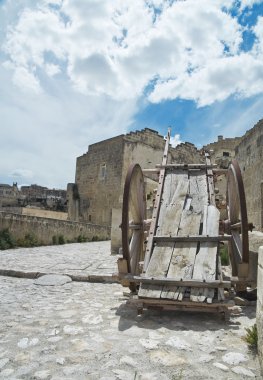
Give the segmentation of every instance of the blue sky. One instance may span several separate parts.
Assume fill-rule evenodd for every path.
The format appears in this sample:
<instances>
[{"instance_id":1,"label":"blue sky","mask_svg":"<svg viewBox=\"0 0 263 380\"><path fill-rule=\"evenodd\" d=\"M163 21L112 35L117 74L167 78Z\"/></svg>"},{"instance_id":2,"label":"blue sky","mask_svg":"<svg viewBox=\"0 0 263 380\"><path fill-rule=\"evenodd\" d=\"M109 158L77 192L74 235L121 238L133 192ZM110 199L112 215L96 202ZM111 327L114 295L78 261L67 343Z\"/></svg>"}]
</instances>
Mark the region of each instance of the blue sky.
<instances>
[{"instance_id":1,"label":"blue sky","mask_svg":"<svg viewBox=\"0 0 263 380\"><path fill-rule=\"evenodd\" d=\"M170 125L175 142L188 141L200 146L216 140L218 135L229 137L240 136L263 117L263 0L187 0L183 1L159 0L135 0L128 2L121 0L26 0L19 2L0 0L0 102L1 138L0 183L36 184L65 189L67 182L74 182L76 157L86 152L89 144L134 130L149 127L164 135Z\"/></svg>"}]
</instances>

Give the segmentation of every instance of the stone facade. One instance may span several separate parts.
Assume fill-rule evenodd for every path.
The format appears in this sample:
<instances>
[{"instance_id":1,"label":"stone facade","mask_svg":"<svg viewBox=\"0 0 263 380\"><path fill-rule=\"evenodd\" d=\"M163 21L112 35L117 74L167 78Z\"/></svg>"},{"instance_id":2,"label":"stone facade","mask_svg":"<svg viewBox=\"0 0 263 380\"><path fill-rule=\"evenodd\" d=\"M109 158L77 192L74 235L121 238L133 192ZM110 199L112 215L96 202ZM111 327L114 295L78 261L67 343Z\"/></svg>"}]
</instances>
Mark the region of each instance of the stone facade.
<instances>
[{"instance_id":1,"label":"stone facade","mask_svg":"<svg viewBox=\"0 0 263 380\"><path fill-rule=\"evenodd\" d=\"M245 188L249 222L253 222L257 230L263 231L263 120L261 120L243 136L235 151L235 154L240 166L242 173Z\"/></svg>"},{"instance_id":2,"label":"stone facade","mask_svg":"<svg viewBox=\"0 0 263 380\"><path fill-rule=\"evenodd\" d=\"M233 158L237 159L240 166L243 178L245 190L248 215L249 222L252 222L257 230L262 231L263 229L263 167L262 163L263 155L263 120L260 120L252 129L248 130L244 136L236 138L228 138L224 139L223 136L218 136L218 141L207 145L203 147L205 150L210 151L212 162L218 164L219 167L226 169ZM225 201L226 187L226 179L224 175L217 177L216 187L218 188L218 193L217 197L219 202L224 203Z\"/></svg>"},{"instance_id":3,"label":"stone facade","mask_svg":"<svg viewBox=\"0 0 263 380\"><path fill-rule=\"evenodd\" d=\"M156 164L161 164L165 144L165 140L163 136L159 135L156 131L146 128L146 129L119 136L100 142L90 145L87 153L77 158L75 184L68 184L68 207L69 219L89 222L104 225L111 226L112 218L112 209L119 210L122 206L123 189L126 175L128 168L131 163L138 163L144 168L154 168ZM200 153L192 143L179 144L176 148L169 147L169 162L176 162L181 163L203 161Z\"/></svg>"},{"instance_id":4,"label":"stone facade","mask_svg":"<svg viewBox=\"0 0 263 380\"><path fill-rule=\"evenodd\" d=\"M211 159L213 163L217 164L220 168L227 169L232 159L235 158L235 151L242 138L238 137L234 138L225 138L221 135L218 136L218 141L209 144L204 146L203 149L206 151L210 152Z\"/></svg>"}]
</instances>

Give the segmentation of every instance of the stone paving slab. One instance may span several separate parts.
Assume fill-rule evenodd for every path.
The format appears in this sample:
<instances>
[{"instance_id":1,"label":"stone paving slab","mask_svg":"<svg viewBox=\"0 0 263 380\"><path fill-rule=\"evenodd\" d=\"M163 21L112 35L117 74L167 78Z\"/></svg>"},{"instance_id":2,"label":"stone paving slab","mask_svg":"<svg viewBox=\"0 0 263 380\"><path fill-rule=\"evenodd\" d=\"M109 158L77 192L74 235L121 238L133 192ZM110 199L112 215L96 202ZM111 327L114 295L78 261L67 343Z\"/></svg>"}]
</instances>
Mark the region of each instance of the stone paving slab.
<instances>
[{"instance_id":1,"label":"stone paving slab","mask_svg":"<svg viewBox=\"0 0 263 380\"><path fill-rule=\"evenodd\" d=\"M118 284L85 283L72 281L58 286L42 286L35 284L35 280L0 276L0 379L18 379L79 380L122 380L229 379L243 379L254 378L261 379L257 356L250 351L242 338L245 334L245 328L255 324L255 307L250 306L242 307L240 315L232 315L229 322L223 322L217 314L147 311L141 316L137 316L137 310L126 304L126 299L123 295L124 288ZM97 242L54 247L35 248L28 250L10 250L0 254L7 269L11 262L17 270L38 270L52 267L52 251L55 263L65 263L71 267L71 262L81 264L81 256L97 269L99 263L107 265L107 273L110 264L115 272L116 257L105 254L108 242L98 243ZM96 263L86 256L89 251ZM31 256L30 267L26 264Z\"/></svg>"},{"instance_id":2,"label":"stone paving slab","mask_svg":"<svg viewBox=\"0 0 263 380\"><path fill-rule=\"evenodd\" d=\"M123 296L123 288L117 284L99 284L72 282L61 286L53 287L35 285L33 280L0 277L1 318L0 323L0 379L49 379L128 380L223 379L235 379L260 378L258 360L248 349L242 338L245 326L251 326L255 321L255 309L250 307L245 308L240 316L232 316L230 322L226 324L217 315L190 313L146 311L142 316L137 316L136 310L126 305L126 300Z\"/></svg>"},{"instance_id":3,"label":"stone paving slab","mask_svg":"<svg viewBox=\"0 0 263 380\"><path fill-rule=\"evenodd\" d=\"M12 249L4 251L0 251L0 270L9 270L27 272L56 273L61 274L69 273L68 274L84 276L93 275L110 275L117 272L117 260L118 256L110 254L110 241L99 242L79 243L42 247Z\"/></svg>"}]
</instances>

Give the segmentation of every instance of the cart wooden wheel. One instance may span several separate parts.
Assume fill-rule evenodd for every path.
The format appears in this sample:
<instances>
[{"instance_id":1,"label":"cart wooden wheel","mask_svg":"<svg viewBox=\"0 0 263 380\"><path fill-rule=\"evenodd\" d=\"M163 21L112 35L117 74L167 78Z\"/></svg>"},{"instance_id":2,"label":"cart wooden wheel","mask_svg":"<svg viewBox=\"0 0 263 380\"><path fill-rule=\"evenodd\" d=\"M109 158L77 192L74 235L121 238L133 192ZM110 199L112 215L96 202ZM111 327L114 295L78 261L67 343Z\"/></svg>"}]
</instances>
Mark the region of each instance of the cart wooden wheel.
<instances>
[{"instance_id":1,"label":"cart wooden wheel","mask_svg":"<svg viewBox=\"0 0 263 380\"><path fill-rule=\"evenodd\" d=\"M227 204L228 214L227 229L228 233L232 235L232 242L229 246L230 250L230 256L232 267L232 273L235 277L237 274L237 264L242 263L248 263L249 259L248 223L246 203L243 181L240 168L237 161L233 160L229 168L227 178Z\"/></svg>"},{"instance_id":2,"label":"cart wooden wheel","mask_svg":"<svg viewBox=\"0 0 263 380\"><path fill-rule=\"evenodd\" d=\"M146 201L143 175L142 170L139 164L132 164L129 168L125 181L123 198L122 221L121 227L122 229L122 242L123 256L127 261L128 272L133 275L139 274L139 261L143 260L144 246L144 222L146 214Z\"/></svg>"}]
</instances>

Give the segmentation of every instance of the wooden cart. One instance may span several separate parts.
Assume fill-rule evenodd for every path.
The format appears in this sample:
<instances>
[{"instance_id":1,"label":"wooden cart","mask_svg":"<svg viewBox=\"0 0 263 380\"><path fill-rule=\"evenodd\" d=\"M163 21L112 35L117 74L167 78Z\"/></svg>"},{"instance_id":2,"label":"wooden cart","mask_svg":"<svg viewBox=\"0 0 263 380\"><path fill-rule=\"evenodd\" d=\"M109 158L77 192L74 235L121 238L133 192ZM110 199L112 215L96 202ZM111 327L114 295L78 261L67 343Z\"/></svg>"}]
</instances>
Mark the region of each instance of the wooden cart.
<instances>
[{"instance_id":1,"label":"wooden cart","mask_svg":"<svg viewBox=\"0 0 263 380\"><path fill-rule=\"evenodd\" d=\"M136 303L139 313L145 308L173 309L228 313L229 304L224 300L224 289L228 289L236 285L245 287L248 283L249 263L248 232L248 226L244 189L240 170L236 161L232 162L227 172L227 199L228 219L220 222L220 213L216 205L214 183L214 177L223 172L216 169L216 165L212 165L208 153L205 154L205 164L168 164L168 152L170 136L170 130L168 132L162 163L152 170L148 169L147 173L158 174L159 178L152 217L150 221L146 219L146 204L144 184L144 174L139 164L130 165L125 182L123 200L122 223L122 248L123 258L118 260L119 276L122 285L131 287L132 295L130 302ZM219 247L222 242L228 242L232 271L232 277L225 280L222 276L219 252Z\"/></svg>"}]
</instances>

